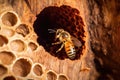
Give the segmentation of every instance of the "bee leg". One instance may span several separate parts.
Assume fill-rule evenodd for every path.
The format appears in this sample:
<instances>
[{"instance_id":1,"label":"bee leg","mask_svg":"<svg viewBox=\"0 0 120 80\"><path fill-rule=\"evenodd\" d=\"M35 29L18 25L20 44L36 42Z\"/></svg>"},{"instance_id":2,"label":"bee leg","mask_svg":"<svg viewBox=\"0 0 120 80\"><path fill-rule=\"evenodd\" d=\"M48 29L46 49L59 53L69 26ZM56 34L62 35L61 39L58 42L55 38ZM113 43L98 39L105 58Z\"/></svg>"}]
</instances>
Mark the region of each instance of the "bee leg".
<instances>
[{"instance_id":1,"label":"bee leg","mask_svg":"<svg viewBox=\"0 0 120 80\"><path fill-rule=\"evenodd\" d=\"M56 52L57 54L60 50L61 52L61 50L64 46L64 42L61 46Z\"/></svg>"},{"instance_id":2,"label":"bee leg","mask_svg":"<svg viewBox=\"0 0 120 80\"><path fill-rule=\"evenodd\" d=\"M54 45L61 44L60 40L59 42L53 43L51 44Z\"/></svg>"}]
</instances>

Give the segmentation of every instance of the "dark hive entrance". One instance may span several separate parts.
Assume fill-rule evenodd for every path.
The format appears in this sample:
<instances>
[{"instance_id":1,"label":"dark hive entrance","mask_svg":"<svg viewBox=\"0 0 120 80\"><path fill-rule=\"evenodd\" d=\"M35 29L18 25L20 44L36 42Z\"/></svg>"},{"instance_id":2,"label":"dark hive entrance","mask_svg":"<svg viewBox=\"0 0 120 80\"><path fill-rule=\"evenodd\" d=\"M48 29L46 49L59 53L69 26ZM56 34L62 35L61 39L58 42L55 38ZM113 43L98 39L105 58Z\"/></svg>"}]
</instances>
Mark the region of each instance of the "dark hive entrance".
<instances>
[{"instance_id":1,"label":"dark hive entrance","mask_svg":"<svg viewBox=\"0 0 120 80\"><path fill-rule=\"evenodd\" d=\"M52 55L58 57L60 59L69 58L66 55L66 53L63 48L60 52L56 53L56 51L60 48L61 44L59 45L54 45L54 46L50 44L56 42L55 39L55 33L49 33L48 29L54 29L54 30L62 28L63 29L69 32L70 34L71 35L75 37L82 42L82 48L81 46L78 50L78 48L76 48L77 52L77 55L75 59L79 59L80 58L80 54L82 54L82 50L84 46L85 41L83 39L84 35L84 31L85 32L83 28L84 26L83 20L82 19L79 15L79 11L76 9L66 5L63 5L59 7L54 6L50 6L43 9L37 17L36 21L34 23L34 29L38 36L39 36L38 39L38 43L43 46L46 50L47 51Z\"/></svg>"}]
</instances>

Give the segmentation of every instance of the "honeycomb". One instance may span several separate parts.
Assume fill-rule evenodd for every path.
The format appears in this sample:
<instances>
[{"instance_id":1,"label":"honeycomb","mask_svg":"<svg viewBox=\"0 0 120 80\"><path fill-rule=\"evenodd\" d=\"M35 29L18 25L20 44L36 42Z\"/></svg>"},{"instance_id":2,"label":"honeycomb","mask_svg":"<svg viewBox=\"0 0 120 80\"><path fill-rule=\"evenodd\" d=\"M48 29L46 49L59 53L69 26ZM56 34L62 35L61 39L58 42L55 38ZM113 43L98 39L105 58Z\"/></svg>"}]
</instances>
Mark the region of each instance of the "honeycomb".
<instances>
[{"instance_id":1,"label":"honeycomb","mask_svg":"<svg viewBox=\"0 0 120 80\"><path fill-rule=\"evenodd\" d=\"M0 13L0 80L69 80L65 74L61 75L50 69L48 69L42 64L34 61L31 57L34 53L38 51L41 46L37 43L36 39L37 37L35 33L34 32L33 28L26 23L21 22L21 21L17 13L12 9L6 8L6 10L2 10L4 11Z\"/></svg>"},{"instance_id":2,"label":"honeycomb","mask_svg":"<svg viewBox=\"0 0 120 80\"><path fill-rule=\"evenodd\" d=\"M63 5L59 7L55 6L50 6L43 9L37 17L36 21L35 21L33 26L34 26L35 31L39 37L38 36L38 41L40 45L43 45L46 50L52 55L56 57L57 56L58 58L63 60L64 59L69 57L67 56L65 51L63 48L60 52L56 53L56 52L60 47L60 45L56 45L54 46L50 44L56 42L55 39L55 33L49 33L49 29L55 30L60 29L64 29L64 30L69 32L71 36L73 36L79 40L82 44L83 45L79 47L81 48L76 47L77 54L75 59L80 59L81 54L83 54L82 52L84 48L85 50L85 39L84 41L85 36L85 32L84 27L86 25L84 25L82 17L79 14L81 13L75 8L73 8L67 5Z\"/></svg>"}]
</instances>

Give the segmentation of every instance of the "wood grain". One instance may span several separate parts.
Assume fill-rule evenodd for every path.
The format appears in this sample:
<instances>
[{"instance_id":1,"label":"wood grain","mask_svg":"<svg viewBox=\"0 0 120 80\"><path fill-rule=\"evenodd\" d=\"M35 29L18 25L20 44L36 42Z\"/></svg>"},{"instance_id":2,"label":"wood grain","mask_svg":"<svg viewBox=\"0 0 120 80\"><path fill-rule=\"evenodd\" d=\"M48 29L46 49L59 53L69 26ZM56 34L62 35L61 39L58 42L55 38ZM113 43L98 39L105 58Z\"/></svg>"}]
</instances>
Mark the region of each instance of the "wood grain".
<instances>
[{"instance_id":1,"label":"wood grain","mask_svg":"<svg viewBox=\"0 0 120 80\"><path fill-rule=\"evenodd\" d=\"M26 23L32 26L33 26L34 22L35 21L37 17L35 16L37 15L46 7L51 6L55 6L68 5L79 10L82 18L85 25L85 36L86 34L85 43L85 49L83 50L83 54L80 59L75 60L71 60L67 58L63 60L60 59L50 54L46 51L45 52L44 46L40 47L39 46L39 51L33 54L27 55L24 56L29 56L34 62L38 62L45 66L47 69L51 69L58 73L63 73L67 75L70 80L118 80L120 79L119 74L120 76L119 70L120 72L120 62L119 64L120 58L119 59L120 55L119 49L120 51L119 44L120 44L119 40L120 40L119 34L120 28L119 30L120 24L120 1L118 0L113 0L109 1L101 0L100 1L96 0L70 0L3 0L5 1L0 1L1 4L4 4L10 6L14 9L15 12L17 12L22 22Z\"/></svg>"}]
</instances>

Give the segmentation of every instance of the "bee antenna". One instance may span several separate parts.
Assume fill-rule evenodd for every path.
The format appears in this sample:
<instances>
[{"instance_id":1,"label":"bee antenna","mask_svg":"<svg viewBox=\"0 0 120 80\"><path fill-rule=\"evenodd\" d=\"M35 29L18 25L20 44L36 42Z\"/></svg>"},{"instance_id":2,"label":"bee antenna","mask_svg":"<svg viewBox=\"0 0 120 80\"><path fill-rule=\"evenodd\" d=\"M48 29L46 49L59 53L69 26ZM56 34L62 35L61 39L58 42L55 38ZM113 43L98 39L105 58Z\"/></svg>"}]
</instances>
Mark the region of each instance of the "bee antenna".
<instances>
[{"instance_id":1,"label":"bee antenna","mask_svg":"<svg viewBox=\"0 0 120 80\"><path fill-rule=\"evenodd\" d=\"M48 29L49 33L55 33L57 31L53 29Z\"/></svg>"}]
</instances>

